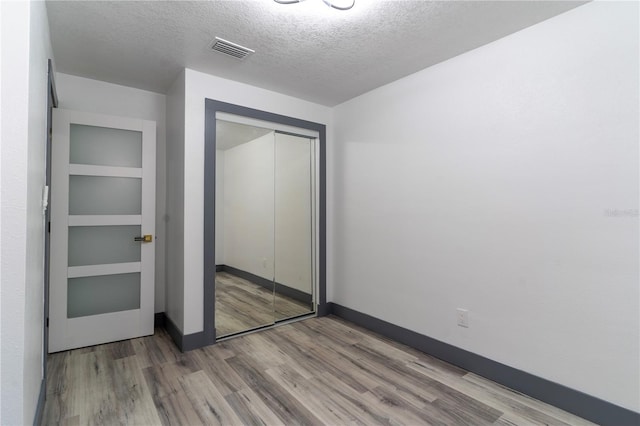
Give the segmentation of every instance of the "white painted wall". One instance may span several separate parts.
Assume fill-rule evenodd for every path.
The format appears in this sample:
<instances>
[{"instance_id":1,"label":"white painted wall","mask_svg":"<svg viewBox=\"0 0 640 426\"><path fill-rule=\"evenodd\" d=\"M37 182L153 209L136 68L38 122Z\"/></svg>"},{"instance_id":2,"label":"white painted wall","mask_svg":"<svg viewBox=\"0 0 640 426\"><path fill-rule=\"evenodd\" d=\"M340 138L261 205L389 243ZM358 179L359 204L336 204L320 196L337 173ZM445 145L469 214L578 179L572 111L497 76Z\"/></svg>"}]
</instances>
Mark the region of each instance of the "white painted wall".
<instances>
[{"instance_id":1,"label":"white painted wall","mask_svg":"<svg viewBox=\"0 0 640 426\"><path fill-rule=\"evenodd\" d=\"M45 2L2 2L0 6L1 58L0 86L1 90L1 134L0 169L2 185L0 189L1 202L0 213L2 227L0 237L2 286L0 292L1 303L0 394L0 424L29 424L33 422L42 381L44 257L44 217L42 207L42 192L45 181L45 171L47 80L47 60L52 56Z\"/></svg>"},{"instance_id":2,"label":"white painted wall","mask_svg":"<svg viewBox=\"0 0 640 426\"><path fill-rule=\"evenodd\" d=\"M166 297L165 312L168 318L182 331L184 327L185 297L184 278L184 228L185 224L184 207L185 140L185 75L183 71L177 78L167 93L167 234L166 257Z\"/></svg>"},{"instance_id":3,"label":"white painted wall","mask_svg":"<svg viewBox=\"0 0 640 426\"><path fill-rule=\"evenodd\" d=\"M336 125L334 202L335 234L329 245L335 270L331 293L337 303L636 411L640 411L639 243L639 129L638 2L597 2L584 5L544 22L353 99L335 108ZM456 307L470 310L470 328L456 326Z\"/></svg>"},{"instance_id":4,"label":"white painted wall","mask_svg":"<svg viewBox=\"0 0 640 426\"><path fill-rule=\"evenodd\" d=\"M56 83L60 108L150 120L156 121L156 238L154 243L156 251L155 286L155 312L165 312L165 257L166 235L166 187L167 183L166 170L166 138L165 134L166 124L166 95L138 89L61 73L56 73Z\"/></svg>"},{"instance_id":5,"label":"white painted wall","mask_svg":"<svg viewBox=\"0 0 640 426\"><path fill-rule=\"evenodd\" d=\"M184 258L184 299L185 313L183 330L186 335L203 330L203 212L204 174L204 124L205 98L209 98L325 124L331 129L332 123L332 109L327 107L252 86L186 69L184 153L184 216L190 219L184 223L184 239L190 243L185 245Z\"/></svg>"},{"instance_id":6,"label":"white painted wall","mask_svg":"<svg viewBox=\"0 0 640 426\"><path fill-rule=\"evenodd\" d=\"M274 132L224 151L224 232L224 264L272 280L274 276Z\"/></svg>"}]
</instances>

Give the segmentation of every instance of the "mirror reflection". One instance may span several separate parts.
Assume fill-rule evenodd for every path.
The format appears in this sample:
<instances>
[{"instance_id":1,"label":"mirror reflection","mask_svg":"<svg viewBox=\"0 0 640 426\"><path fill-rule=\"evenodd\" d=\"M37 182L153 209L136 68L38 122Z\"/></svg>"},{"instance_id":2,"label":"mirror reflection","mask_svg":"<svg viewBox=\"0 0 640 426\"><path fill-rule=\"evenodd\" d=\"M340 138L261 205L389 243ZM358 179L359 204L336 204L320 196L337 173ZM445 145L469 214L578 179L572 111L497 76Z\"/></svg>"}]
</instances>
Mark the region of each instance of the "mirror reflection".
<instances>
[{"instance_id":1,"label":"mirror reflection","mask_svg":"<svg viewBox=\"0 0 640 426\"><path fill-rule=\"evenodd\" d=\"M216 120L216 221L215 225L216 277L215 325L217 337L221 337L273 324L280 321L314 312L314 248L315 172L314 139L297 135L280 133L272 129L259 127L223 120Z\"/></svg>"}]
</instances>

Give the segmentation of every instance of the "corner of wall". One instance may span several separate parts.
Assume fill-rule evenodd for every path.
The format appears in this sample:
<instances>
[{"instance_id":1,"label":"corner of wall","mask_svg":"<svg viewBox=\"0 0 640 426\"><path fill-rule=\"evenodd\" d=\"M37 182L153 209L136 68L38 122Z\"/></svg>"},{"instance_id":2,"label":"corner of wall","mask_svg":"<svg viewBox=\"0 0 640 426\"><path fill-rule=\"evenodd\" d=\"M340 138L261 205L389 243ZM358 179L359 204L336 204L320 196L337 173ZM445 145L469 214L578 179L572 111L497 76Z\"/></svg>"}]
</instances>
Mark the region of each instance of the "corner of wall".
<instances>
[{"instance_id":1,"label":"corner of wall","mask_svg":"<svg viewBox=\"0 0 640 426\"><path fill-rule=\"evenodd\" d=\"M167 232L165 257L166 273L165 314L180 331L184 332L184 190L185 124L185 72L183 69L167 92L166 105L167 144L166 159L167 177L166 222Z\"/></svg>"},{"instance_id":2,"label":"corner of wall","mask_svg":"<svg viewBox=\"0 0 640 426\"><path fill-rule=\"evenodd\" d=\"M29 33L29 88L27 165L26 175L27 187L26 236L24 328L23 418L25 422L33 421L37 413L44 374L43 366L44 358L44 263L45 221L42 205L42 195L46 180L46 140L47 130L48 60L53 57L45 2L30 2Z\"/></svg>"},{"instance_id":3,"label":"corner of wall","mask_svg":"<svg viewBox=\"0 0 640 426\"><path fill-rule=\"evenodd\" d=\"M47 115L48 60L52 54L45 3L36 2L4 3L1 10L2 66L2 137L4 141L2 153L2 249L2 322L12 326L3 328L2 343L1 418L1 424L23 424L33 422L36 417L43 376L43 345L44 220L41 202L45 178L45 146Z\"/></svg>"},{"instance_id":4,"label":"corner of wall","mask_svg":"<svg viewBox=\"0 0 640 426\"><path fill-rule=\"evenodd\" d=\"M335 108L337 140L333 154L333 213L331 301L631 410L640 411L638 247L638 88L638 2L591 2L354 98ZM457 308L470 309L471 327L459 327L454 319Z\"/></svg>"},{"instance_id":5,"label":"corner of wall","mask_svg":"<svg viewBox=\"0 0 640 426\"><path fill-rule=\"evenodd\" d=\"M2 90L1 104L2 124L0 131L2 142L2 155L0 159L0 178L2 185L0 208L2 223L2 236L0 242L2 281L0 296L2 303L1 324L11 324L11 327L2 327L0 394L1 424L21 424L25 422L24 385L25 290L26 272L25 258L26 250L27 180L29 65L29 34L30 4L21 2L1 2L0 32L3 43L0 52L2 70L0 74Z\"/></svg>"}]
</instances>

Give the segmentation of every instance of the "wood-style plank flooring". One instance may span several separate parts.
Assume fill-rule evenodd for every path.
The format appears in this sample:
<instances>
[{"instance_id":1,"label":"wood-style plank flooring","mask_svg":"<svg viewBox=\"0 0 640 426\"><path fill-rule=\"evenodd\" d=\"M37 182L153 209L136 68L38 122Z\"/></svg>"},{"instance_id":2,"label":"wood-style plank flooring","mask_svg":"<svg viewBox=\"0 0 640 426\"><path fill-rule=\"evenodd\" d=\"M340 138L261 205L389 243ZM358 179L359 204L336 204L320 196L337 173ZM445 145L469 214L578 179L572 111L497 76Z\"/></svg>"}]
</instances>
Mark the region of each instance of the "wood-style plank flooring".
<instances>
[{"instance_id":1,"label":"wood-style plank flooring","mask_svg":"<svg viewBox=\"0 0 640 426\"><path fill-rule=\"evenodd\" d=\"M216 272L216 303L215 307L216 329L216 336L222 336L243 331L270 324L277 320L299 316L312 311L312 306L277 293L226 272Z\"/></svg>"},{"instance_id":2,"label":"wood-style plank flooring","mask_svg":"<svg viewBox=\"0 0 640 426\"><path fill-rule=\"evenodd\" d=\"M50 355L47 394L43 424L83 425L87 424L194 425L321 425L361 424L410 425L436 424L441 425L586 425L590 422L518 393L417 351L364 330L334 317L310 319L231 339L203 349L180 353L163 330L158 329L153 336L59 353Z\"/></svg>"}]
</instances>

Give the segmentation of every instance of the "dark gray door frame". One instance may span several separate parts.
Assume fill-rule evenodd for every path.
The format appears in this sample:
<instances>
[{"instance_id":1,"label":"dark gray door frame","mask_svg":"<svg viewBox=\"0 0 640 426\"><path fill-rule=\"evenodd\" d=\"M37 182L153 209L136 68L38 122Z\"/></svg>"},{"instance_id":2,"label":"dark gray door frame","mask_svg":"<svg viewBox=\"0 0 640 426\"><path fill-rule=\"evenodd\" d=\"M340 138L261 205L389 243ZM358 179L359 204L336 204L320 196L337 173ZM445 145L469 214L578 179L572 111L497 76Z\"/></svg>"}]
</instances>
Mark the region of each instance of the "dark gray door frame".
<instances>
[{"instance_id":1,"label":"dark gray door frame","mask_svg":"<svg viewBox=\"0 0 640 426\"><path fill-rule=\"evenodd\" d=\"M216 342L215 323L215 214L216 136L216 112L222 112L309 130L319 132L319 167L318 194L319 198L318 227L318 285L317 316L328 315L329 307L326 301L326 126L322 124L210 99L205 99L205 141L204 206L204 289L203 295L204 311L204 323L203 328L205 344L212 344Z\"/></svg>"}]
</instances>

